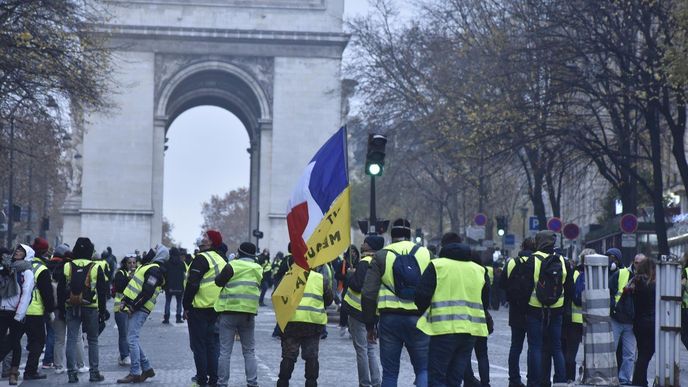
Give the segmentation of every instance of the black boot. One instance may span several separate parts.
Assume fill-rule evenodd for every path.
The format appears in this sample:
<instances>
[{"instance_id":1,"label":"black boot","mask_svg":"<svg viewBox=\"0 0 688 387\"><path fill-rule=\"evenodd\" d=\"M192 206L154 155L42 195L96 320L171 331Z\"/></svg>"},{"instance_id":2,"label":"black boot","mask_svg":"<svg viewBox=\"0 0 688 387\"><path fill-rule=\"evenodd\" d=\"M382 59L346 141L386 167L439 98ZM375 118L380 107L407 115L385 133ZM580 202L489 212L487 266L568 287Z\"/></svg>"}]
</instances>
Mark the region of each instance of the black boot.
<instances>
[{"instance_id":1,"label":"black boot","mask_svg":"<svg viewBox=\"0 0 688 387\"><path fill-rule=\"evenodd\" d=\"M71 383L78 383L79 381L77 372L70 372L72 371L68 372L68 382Z\"/></svg>"}]
</instances>

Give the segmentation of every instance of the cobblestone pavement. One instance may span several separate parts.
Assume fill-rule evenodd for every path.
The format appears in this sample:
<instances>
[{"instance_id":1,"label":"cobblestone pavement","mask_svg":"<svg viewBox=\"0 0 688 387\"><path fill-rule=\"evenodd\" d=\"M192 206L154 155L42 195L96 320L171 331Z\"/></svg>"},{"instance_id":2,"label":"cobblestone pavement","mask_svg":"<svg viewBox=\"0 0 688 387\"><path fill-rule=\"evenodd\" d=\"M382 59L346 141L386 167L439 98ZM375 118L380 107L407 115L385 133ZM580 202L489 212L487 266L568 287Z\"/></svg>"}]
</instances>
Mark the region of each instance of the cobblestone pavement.
<instances>
[{"instance_id":1,"label":"cobblestone pavement","mask_svg":"<svg viewBox=\"0 0 688 387\"><path fill-rule=\"evenodd\" d=\"M161 325L163 297L161 297L156 308L143 328L142 344L156 372L156 376L143 385L178 386L191 386L191 377L195 374L192 354L189 348L188 336L186 324ZM336 324L328 324L329 337L321 342L320 353L320 385L326 387L334 386L349 387L357 387L357 375L354 350L347 333L342 337ZM280 357L280 341L270 337L276 320L270 307L262 307L259 312L256 327L256 333L259 380L261 386L274 386L277 379ZM493 312L495 323L495 331L490 337L488 342L491 367L491 386L496 387L506 387L508 383L508 373L507 362L510 339L510 333L507 323L507 309ZM112 318L106 329L100 336L100 355L101 371L105 377L105 382L96 384L102 386L115 386L115 380L126 375L128 368L118 366L117 331ZM236 343L232 356L231 367L230 386L245 386L243 361L239 343ZM44 386L67 385L67 378L66 374L56 375L50 370L43 370L49 375L47 380L22 382L22 386ZM399 386L413 386L413 371L407 353L403 352L399 382ZM300 359L292 377L292 386L300 386L304 385L303 372L303 363ZM681 369L681 385L688 385L688 370ZM688 364L688 352L681 350L681 365ZM521 370L525 378L525 348L521 358ZM80 385L88 384L88 374L80 374ZM654 365L650 364L649 375L654 375ZM478 373L476 363L474 359L474 372ZM578 356L582 358L582 348Z\"/></svg>"}]
</instances>

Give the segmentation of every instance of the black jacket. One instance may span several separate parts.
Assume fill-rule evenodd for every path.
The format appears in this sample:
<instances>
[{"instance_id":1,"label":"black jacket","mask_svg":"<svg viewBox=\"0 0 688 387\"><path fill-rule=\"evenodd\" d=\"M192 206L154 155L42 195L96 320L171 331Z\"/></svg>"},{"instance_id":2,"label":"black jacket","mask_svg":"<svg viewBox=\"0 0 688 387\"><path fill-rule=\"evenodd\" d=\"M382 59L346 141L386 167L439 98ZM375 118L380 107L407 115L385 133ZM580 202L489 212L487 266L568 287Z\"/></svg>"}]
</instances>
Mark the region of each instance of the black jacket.
<instances>
[{"instance_id":1,"label":"black jacket","mask_svg":"<svg viewBox=\"0 0 688 387\"><path fill-rule=\"evenodd\" d=\"M184 290L184 279L186 271L186 266L179 255L170 255L169 261L165 264L166 270L165 290L173 294L182 294Z\"/></svg>"},{"instance_id":2,"label":"black jacket","mask_svg":"<svg viewBox=\"0 0 688 387\"><path fill-rule=\"evenodd\" d=\"M357 265L353 274L354 275L347 276L348 280L348 291L353 291L360 293L362 289L367 272L370 266L370 263L360 260ZM373 320L367 320L362 312L352 307L345 302L344 301L343 306L350 317L362 322L369 326L376 324L379 317L375 316Z\"/></svg>"},{"instance_id":3,"label":"black jacket","mask_svg":"<svg viewBox=\"0 0 688 387\"><path fill-rule=\"evenodd\" d=\"M127 272L126 268L120 268L116 272L113 279L113 283L114 289L116 293L122 293L126 287L130 278L129 274Z\"/></svg>"}]
</instances>

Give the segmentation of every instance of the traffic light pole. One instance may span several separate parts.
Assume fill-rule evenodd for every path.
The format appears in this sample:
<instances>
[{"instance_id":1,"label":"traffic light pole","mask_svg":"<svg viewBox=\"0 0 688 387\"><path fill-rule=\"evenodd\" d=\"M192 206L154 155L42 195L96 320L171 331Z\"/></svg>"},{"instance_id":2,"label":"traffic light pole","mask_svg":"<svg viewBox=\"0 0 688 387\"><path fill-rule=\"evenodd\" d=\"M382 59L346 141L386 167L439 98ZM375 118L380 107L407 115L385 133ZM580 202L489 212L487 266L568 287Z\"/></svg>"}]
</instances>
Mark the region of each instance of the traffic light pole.
<instances>
[{"instance_id":1,"label":"traffic light pole","mask_svg":"<svg viewBox=\"0 0 688 387\"><path fill-rule=\"evenodd\" d=\"M376 235L377 231L376 222L377 224L376 215L376 203L375 180L375 176L371 175L370 206L369 230L368 234ZM372 232L370 231L372 228Z\"/></svg>"}]
</instances>

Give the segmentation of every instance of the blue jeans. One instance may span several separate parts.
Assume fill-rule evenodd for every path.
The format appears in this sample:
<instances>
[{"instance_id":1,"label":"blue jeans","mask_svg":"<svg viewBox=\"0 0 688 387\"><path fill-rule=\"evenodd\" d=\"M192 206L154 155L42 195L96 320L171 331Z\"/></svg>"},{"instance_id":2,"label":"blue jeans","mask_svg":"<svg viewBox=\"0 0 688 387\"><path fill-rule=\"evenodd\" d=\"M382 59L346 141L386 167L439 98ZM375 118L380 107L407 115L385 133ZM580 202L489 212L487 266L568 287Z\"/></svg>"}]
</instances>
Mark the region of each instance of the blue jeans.
<instances>
[{"instance_id":1,"label":"blue jeans","mask_svg":"<svg viewBox=\"0 0 688 387\"><path fill-rule=\"evenodd\" d=\"M115 322L117 326L118 330L118 339L119 355L121 361L130 355L129 346L127 335L128 329L128 325L129 317L127 313L123 312L115 312Z\"/></svg>"},{"instance_id":2,"label":"blue jeans","mask_svg":"<svg viewBox=\"0 0 688 387\"><path fill-rule=\"evenodd\" d=\"M140 310L132 313L129 317L127 339L129 347L129 352L131 360L130 374L135 375L140 375L144 372L152 368L148 359L147 358L140 345L140 332L148 316L148 313Z\"/></svg>"},{"instance_id":3,"label":"blue jeans","mask_svg":"<svg viewBox=\"0 0 688 387\"><path fill-rule=\"evenodd\" d=\"M429 362L428 381L430 386L435 387L440 387L449 386L453 387L462 385L464 373L471 360L471 355L477 338L467 334L448 334L446 335L431 336L429 346Z\"/></svg>"},{"instance_id":4,"label":"blue jeans","mask_svg":"<svg viewBox=\"0 0 688 387\"><path fill-rule=\"evenodd\" d=\"M44 357L42 361L43 365L50 365L54 363L54 346L55 338L54 331L51 324L49 319L46 318L45 322L46 336Z\"/></svg>"},{"instance_id":5,"label":"blue jeans","mask_svg":"<svg viewBox=\"0 0 688 387\"><path fill-rule=\"evenodd\" d=\"M517 384L521 383L520 366L520 357L523 349L523 345L526 335L526 327L515 327L511 326L511 343L508 360L509 376L509 382L512 383Z\"/></svg>"},{"instance_id":6,"label":"blue jeans","mask_svg":"<svg viewBox=\"0 0 688 387\"><path fill-rule=\"evenodd\" d=\"M77 345L81 345L82 325L87 334L89 365L91 373L96 373L99 369L99 357L98 338L99 332L98 309L94 308L76 306L78 307L70 307L66 308L67 341L66 346L67 371L71 374L77 373Z\"/></svg>"},{"instance_id":7,"label":"blue jeans","mask_svg":"<svg viewBox=\"0 0 688 387\"><path fill-rule=\"evenodd\" d=\"M543 364L543 336L547 336L548 338L554 363L554 383L566 382L565 365L561 342L561 337L563 314L559 311L553 313L550 311L539 309L536 310L529 310L527 317L528 363L527 387L540 387L543 380L542 370ZM549 379L549 375L545 376Z\"/></svg>"},{"instance_id":8,"label":"blue jeans","mask_svg":"<svg viewBox=\"0 0 688 387\"><path fill-rule=\"evenodd\" d=\"M169 320L170 317L171 301L174 296L176 302L176 319L179 320L181 319L182 311L182 294L173 294L167 290L165 293L164 320Z\"/></svg>"},{"instance_id":9,"label":"blue jeans","mask_svg":"<svg viewBox=\"0 0 688 387\"><path fill-rule=\"evenodd\" d=\"M190 346L194 356L194 361L196 369L196 381L200 385L216 384L218 379L219 336L219 332L216 328L217 313L212 308L202 309L191 308L188 312L188 323Z\"/></svg>"},{"instance_id":10,"label":"blue jeans","mask_svg":"<svg viewBox=\"0 0 688 387\"><path fill-rule=\"evenodd\" d=\"M246 381L248 386L258 386L257 363L255 355L255 315L244 313L224 313L219 316L217 324L219 329L220 349L220 353L218 363L218 379L217 386L227 387L230 375L230 362L236 335L238 333L242 349L242 353L244 358Z\"/></svg>"},{"instance_id":11,"label":"blue jeans","mask_svg":"<svg viewBox=\"0 0 688 387\"><path fill-rule=\"evenodd\" d=\"M401 349L406 345L415 374L417 387L428 387L428 358L429 336L416 328L417 321L420 316L386 313L381 313L379 324L380 357L383 370L382 387L396 387L397 383L400 364Z\"/></svg>"},{"instance_id":12,"label":"blue jeans","mask_svg":"<svg viewBox=\"0 0 688 387\"><path fill-rule=\"evenodd\" d=\"M622 347L622 362L619 368L619 383L630 383L632 379L635 361L637 344L633 329L633 324L622 324L613 319L612 320L612 327L614 338L614 349L618 348L620 340Z\"/></svg>"}]
</instances>

